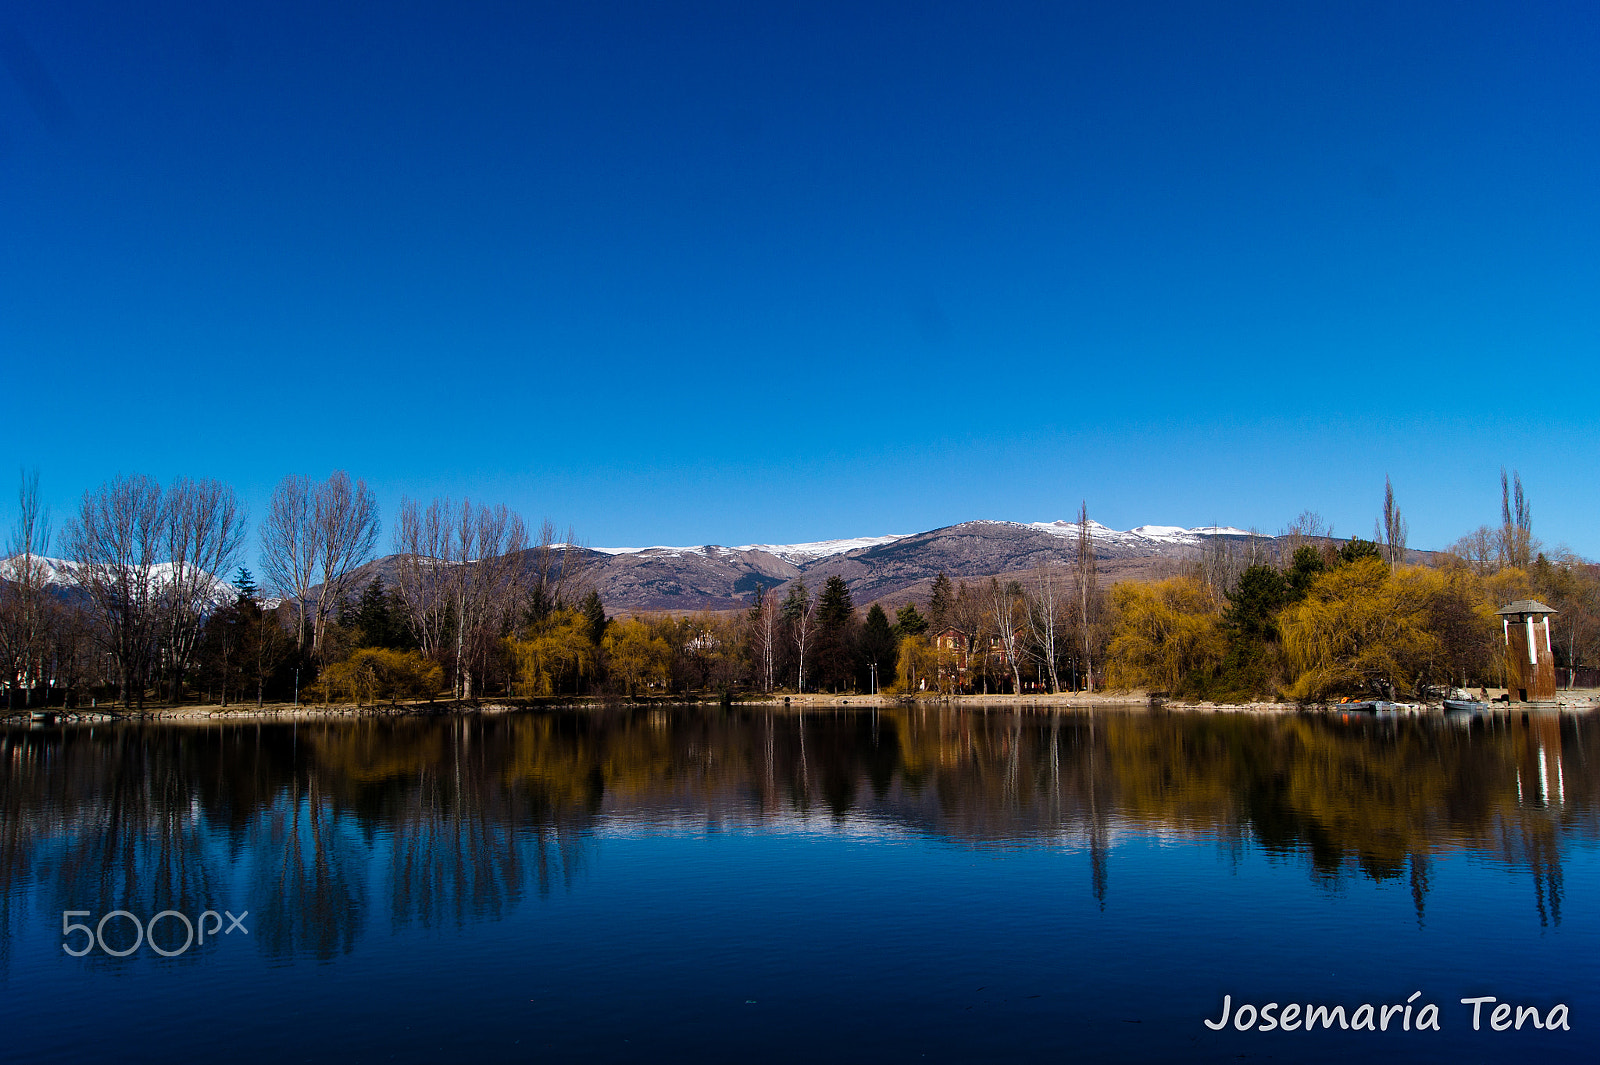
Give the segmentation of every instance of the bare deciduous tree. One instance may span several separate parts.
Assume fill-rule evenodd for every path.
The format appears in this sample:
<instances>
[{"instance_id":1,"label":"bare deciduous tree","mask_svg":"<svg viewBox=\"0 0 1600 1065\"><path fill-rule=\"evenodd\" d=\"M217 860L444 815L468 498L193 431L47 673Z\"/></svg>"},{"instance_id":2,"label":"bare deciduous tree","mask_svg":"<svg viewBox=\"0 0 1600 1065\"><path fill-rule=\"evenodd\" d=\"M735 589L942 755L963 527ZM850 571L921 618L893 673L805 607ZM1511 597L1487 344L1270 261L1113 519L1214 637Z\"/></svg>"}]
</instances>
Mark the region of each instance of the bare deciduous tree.
<instances>
[{"instance_id":1,"label":"bare deciduous tree","mask_svg":"<svg viewBox=\"0 0 1600 1065\"><path fill-rule=\"evenodd\" d=\"M297 648L304 649L309 614L312 652L321 652L327 621L339 607L352 571L371 559L380 526L374 495L362 480L353 482L344 471L335 471L326 482L318 484L303 476L287 475L276 488L261 530L261 560L268 583L295 603L297 622ZM310 593L321 583L314 604Z\"/></svg>"},{"instance_id":2,"label":"bare deciduous tree","mask_svg":"<svg viewBox=\"0 0 1600 1065\"><path fill-rule=\"evenodd\" d=\"M1301 546L1310 546L1321 549L1333 538L1333 526L1317 512L1308 509L1302 511L1285 529L1278 538L1281 555L1279 564L1286 564L1293 559L1295 553Z\"/></svg>"},{"instance_id":3,"label":"bare deciduous tree","mask_svg":"<svg viewBox=\"0 0 1600 1065\"><path fill-rule=\"evenodd\" d=\"M1386 475L1385 494L1382 520L1375 537L1376 541L1383 546L1386 557L1392 568L1404 561L1408 528L1394 499L1394 493L1391 480Z\"/></svg>"},{"instance_id":4,"label":"bare deciduous tree","mask_svg":"<svg viewBox=\"0 0 1600 1065\"><path fill-rule=\"evenodd\" d=\"M1531 512L1524 495L1519 473L1513 471L1509 483L1504 467L1501 472L1502 498L1502 518L1497 547L1499 565L1527 569L1536 551L1536 544L1531 533Z\"/></svg>"},{"instance_id":5,"label":"bare deciduous tree","mask_svg":"<svg viewBox=\"0 0 1600 1065\"><path fill-rule=\"evenodd\" d=\"M1028 613L1032 642L1046 666L1046 673L1052 694L1059 694L1060 688L1057 664L1058 653L1057 640L1062 629L1066 604L1062 595L1062 580L1053 563L1046 561L1036 568L1033 575L1031 608Z\"/></svg>"},{"instance_id":6,"label":"bare deciduous tree","mask_svg":"<svg viewBox=\"0 0 1600 1065\"><path fill-rule=\"evenodd\" d=\"M142 708L159 616L156 568L164 545L165 519L161 486L145 475L118 479L84 495L78 515L67 524L64 537L68 559L73 565L73 580L89 602L98 640L115 661L122 703L128 707L135 699Z\"/></svg>"},{"instance_id":7,"label":"bare deciduous tree","mask_svg":"<svg viewBox=\"0 0 1600 1065\"><path fill-rule=\"evenodd\" d=\"M1018 695L1022 693L1020 669L1021 656L1026 653L1026 607L1020 583L1012 581L1003 584L996 578L991 577L986 598L1013 677L1013 694Z\"/></svg>"},{"instance_id":8,"label":"bare deciduous tree","mask_svg":"<svg viewBox=\"0 0 1600 1065\"><path fill-rule=\"evenodd\" d=\"M1469 565L1478 574L1485 575L1491 572L1496 564L1498 549L1498 537L1496 531L1488 525L1482 525L1476 530L1457 540L1449 549L1450 553Z\"/></svg>"},{"instance_id":9,"label":"bare deciduous tree","mask_svg":"<svg viewBox=\"0 0 1600 1065\"><path fill-rule=\"evenodd\" d=\"M1082 663L1086 691L1094 692L1092 665L1093 649L1093 614L1098 595L1097 570L1092 533L1087 512L1086 501L1082 501L1077 524L1078 530L1074 566L1077 606L1076 625L1079 631L1083 658Z\"/></svg>"},{"instance_id":10,"label":"bare deciduous tree","mask_svg":"<svg viewBox=\"0 0 1600 1065\"><path fill-rule=\"evenodd\" d=\"M776 597L766 594L766 590L758 585L755 604L751 608L748 618L750 644L755 662L756 671L766 693L773 690L775 679L776 650L779 616L779 604Z\"/></svg>"},{"instance_id":11,"label":"bare deciduous tree","mask_svg":"<svg viewBox=\"0 0 1600 1065\"><path fill-rule=\"evenodd\" d=\"M809 594L802 580L796 580L782 606L782 616L789 629L790 637L794 644L798 656L797 691L804 692L806 656L815 628L817 603Z\"/></svg>"},{"instance_id":12,"label":"bare deciduous tree","mask_svg":"<svg viewBox=\"0 0 1600 1065\"><path fill-rule=\"evenodd\" d=\"M274 491L266 518L260 529L261 562L268 585L282 596L293 600L296 614L296 648L303 649L307 632L306 622L309 594L314 584L319 548L314 513L314 487L308 476L288 475L280 482Z\"/></svg>"},{"instance_id":13,"label":"bare deciduous tree","mask_svg":"<svg viewBox=\"0 0 1600 1065\"><path fill-rule=\"evenodd\" d=\"M221 584L216 575L230 571L237 561L246 531L246 510L231 488L212 480L191 481L180 477L167 490L165 503L166 553L170 569L160 588L171 701L177 700L182 679L192 660L206 615L216 606Z\"/></svg>"},{"instance_id":14,"label":"bare deciduous tree","mask_svg":"<svg viewBox=\"0 0 1600 1065\"><path fill-rule=\"evenodd\" d=\"M457 698L470 699L479 690L490 645L509 624L523 585L527 534L523 520L503 505L475 507L465 500L458 506L448 499L434 499L424 511L414 500L403 501L395 539L398 567L398 588L410 625L424 654L444 664L448 639L454 660L453 685Z\"/></svg>"},{"instance_id":15,"label":"bare deciduous tree","mask_svg":"<svg viewBox=\"0 0 1600 1065\"><path fill-rule=\"evenodd\" d=\"M0 565L0 656L5 670L8 709L14 708L16 691L26 684L26 701L31 705L33 693L44 673L44 661L53 615L46 585L51 572L45 560L50 536L49 519L38 498L38 472L22 475L18 498L18 514L7 543L7 557Z\"/></svg>"},{"instance_id":16,"label":"bare deciduous tree","mask_svg":"<svg viewBox=\"0 0 1600 1065\"><path fill-rule=\"evenodd\" d=\"M316 602L313 651L321 651L328 621L340 607L350 582L352 572L372 559L380 527L376 502L372 491L361 481L352 482L347 473L338 469L316 490L313 505L314 536L320 562L321 590Z\"/></svg>"}]
</instances>

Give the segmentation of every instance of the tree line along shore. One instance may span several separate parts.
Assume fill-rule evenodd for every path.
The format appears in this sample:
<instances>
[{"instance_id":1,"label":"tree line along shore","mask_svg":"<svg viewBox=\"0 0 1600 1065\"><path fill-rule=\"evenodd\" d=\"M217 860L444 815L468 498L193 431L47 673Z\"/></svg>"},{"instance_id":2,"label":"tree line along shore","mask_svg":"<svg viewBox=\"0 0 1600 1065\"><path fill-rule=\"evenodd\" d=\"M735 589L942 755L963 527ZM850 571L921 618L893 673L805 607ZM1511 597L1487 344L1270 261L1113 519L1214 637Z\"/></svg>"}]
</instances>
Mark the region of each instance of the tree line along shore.
<instances>
[{"instance_id":1,"label":"tree line along shore","mask_svg":"<svg viewBox=\"0 0 1600 1065\"><path fill-rule=\"evenodd\" d=\"M1535 598L1555 609L1552 643L1558 673L1567 688L1591 683L1600 642L1600 567L1563 549L1545 550L1535 537L1519 477L1501 474L1501 521L1469 533L1426 565L1406 564L1406 525L1388 484L1373 539L1338 539L1316 513L1302 513L1279 537L1213 542L1152 580L1104 582L1097 572L1088 507L1082 505L1070 560L970 581L939 574L926 594L857 605L845 579L759 590L746 611L612 614L546 524L534 535L509 508L443 499L403 502L392 530L392 580L352 576L376 555L381 523L372 491L340 471L325 480L285 477L255 532L263 581L239 565L251 526L234 490L215 481L122 476L89 492L55 537L38 501L37 476L25 477L0 579L0 659L9 710L235 708L303 705L468 706L669 699L821 697L1158 699L1194 704L1320 703L1343 698L1431 699L1453 689L1486 690L1505 683L1505 658L1497 607Z\"/></svg>"}]
</instances>

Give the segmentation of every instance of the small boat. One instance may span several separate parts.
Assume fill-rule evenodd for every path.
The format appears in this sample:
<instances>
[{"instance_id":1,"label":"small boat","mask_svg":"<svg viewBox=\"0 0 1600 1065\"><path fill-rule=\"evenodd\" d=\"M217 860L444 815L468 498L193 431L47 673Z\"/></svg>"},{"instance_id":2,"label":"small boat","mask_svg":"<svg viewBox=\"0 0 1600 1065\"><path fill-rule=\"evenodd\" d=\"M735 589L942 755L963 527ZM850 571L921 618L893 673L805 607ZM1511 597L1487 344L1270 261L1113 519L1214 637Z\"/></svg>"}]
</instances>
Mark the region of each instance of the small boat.
<instances>
[{"instance_id":1,"label":"small boat","mask_svg":"<svg viewBox=\"0 0 1600 1065\"><path fill-rule=\"evenodd\" d=\"M1468 699L1448 698L1443 700L1443 708L1445 712L1468 713L1477 713L1486 712L1489 708L1487 704L1477 699Z\"/></svg>"},{"instance_id":2,"label":"small boat","mask_svg":"<svg viewBox=\"0 0 1600 1065\"><path fill-rule=\"evenodd\" d=\"M1365 700L1363 701L1350 701L1330 704L1329 709L1344 712L1376 712L1379 708L1377 701Z\"/></svg>"}]
</instances>

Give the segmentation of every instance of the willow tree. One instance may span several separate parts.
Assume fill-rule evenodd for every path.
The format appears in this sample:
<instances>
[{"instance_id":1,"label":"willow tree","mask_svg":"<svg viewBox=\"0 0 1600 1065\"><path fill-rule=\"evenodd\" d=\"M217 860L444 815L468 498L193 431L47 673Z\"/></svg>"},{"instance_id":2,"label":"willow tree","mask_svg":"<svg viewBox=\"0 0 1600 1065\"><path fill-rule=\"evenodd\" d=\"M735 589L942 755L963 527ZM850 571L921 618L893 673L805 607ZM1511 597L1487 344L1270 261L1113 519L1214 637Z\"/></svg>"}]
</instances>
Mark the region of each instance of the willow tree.
<instances>
[{"instance_id":1,"label":"willow tree","mask_svg":"<svg viewBox=\"0 0 1600 1065\"><path fill-rule=\"evenodd\" d=\"M1109 682L1119 687L1176 690L1199 674L1208 677L1222 664L1227 648L1219 605L1201 580L1181 576L1152 584L1120 582L1111 588L1112 638L1106 659Z\"/></svg>"},{"instance_id":2,"label":"willow tree","mask_svg":"<svg viewBox=\"0 0 1600 1065\"><path fill-rule=\"evenodd\" d=\"M1436 586L1424 571L1414 568L1391 569L1382 558L1366 557L1330 570L1313 583L1305 599L1283 611L1279 623L1285 651L1296 677L1287 694L1299 700L1319 700L1331 694L1411 694L1424 684L1442 658L1440 641L1432 630Z\"/></svg>"}]
</instances>

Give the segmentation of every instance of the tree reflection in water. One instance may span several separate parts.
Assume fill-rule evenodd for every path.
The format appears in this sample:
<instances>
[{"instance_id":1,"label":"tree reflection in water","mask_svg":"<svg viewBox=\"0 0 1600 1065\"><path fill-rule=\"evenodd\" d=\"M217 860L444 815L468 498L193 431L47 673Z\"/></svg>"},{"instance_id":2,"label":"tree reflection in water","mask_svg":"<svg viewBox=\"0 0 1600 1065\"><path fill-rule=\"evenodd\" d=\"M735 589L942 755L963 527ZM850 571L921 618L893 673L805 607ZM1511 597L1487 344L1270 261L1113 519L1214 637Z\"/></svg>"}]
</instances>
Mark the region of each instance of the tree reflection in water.
<instances>
[{"instance_id":1,"label":"tree reflection in water","mask_svg":"<svg viewBox=\"0 0 1600 1065\"><path fill-rule=\"evenodd\" d=\"M1185 837L1238 853L1251 846L1304 865L1316 882L1331 887L1352 876L1407 882L1421 923L1436 859L1460 851L1493 858L1529 876L1541 922L1561 922L1563 849L1596 838L1595 717L1502 715L1455 722L1433 717L1182 714L1071 710L960 712L921 707L791 713L686 708L364 720L310 725L123 726L13 730L0 737L0 953L21 929L26 909L198 913L253 899L256 947L277 958L330 958L354 948L374 905L386 905L393 929L500 919L531 893L574 888L599 825L742 825L757 831L858 820L977 847L1074 847L1088 855L1088 887L1104 909L1117 842L1142 836Z\"/></svg>"}]
</instances>

